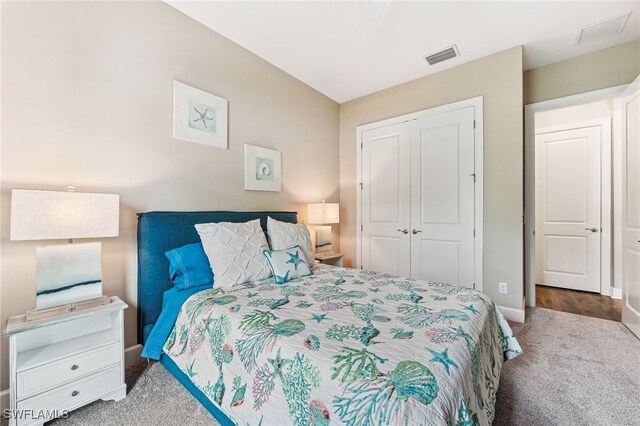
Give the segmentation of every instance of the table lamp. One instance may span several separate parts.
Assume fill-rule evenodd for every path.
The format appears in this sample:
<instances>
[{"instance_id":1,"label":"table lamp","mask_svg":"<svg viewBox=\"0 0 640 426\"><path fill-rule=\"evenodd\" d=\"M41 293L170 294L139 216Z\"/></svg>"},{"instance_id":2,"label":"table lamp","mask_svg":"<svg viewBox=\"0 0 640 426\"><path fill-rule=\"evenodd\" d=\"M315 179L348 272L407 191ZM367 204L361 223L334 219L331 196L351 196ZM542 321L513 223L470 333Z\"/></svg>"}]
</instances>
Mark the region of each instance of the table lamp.
<instances>
[{"instance_id":1,"label":"table lamp","mask_svg":"<svg viewBox=\"0 0 640 426\"><path fill-rule=\"evenodd\" d=\"M316 238L315 243L316 253L327 255L333 253L332 248L331 228L330 224L334 224L339 223L339 203L325 203L324 201L321 203L316 203L308 204L308 224L321 225L316 227Z\"/></svg>"},{"instance_id":2,"label":"table lamp","mask_svg":"<svg viewBox=\"0 0 640 426\"><path fill-rule=\"evenodd\" d=\"M11 217L10 240L57 240L66 239L69 244L40 246L36 247L36 309L27 313L28 320L108 303L110 299L102 295L101 260L101 242L74 244L72 239L114 237L119 236L119 196L114 194L80 193L69 187L66 191L13 190L11 200Z\"/></svg>"}]
</instances>

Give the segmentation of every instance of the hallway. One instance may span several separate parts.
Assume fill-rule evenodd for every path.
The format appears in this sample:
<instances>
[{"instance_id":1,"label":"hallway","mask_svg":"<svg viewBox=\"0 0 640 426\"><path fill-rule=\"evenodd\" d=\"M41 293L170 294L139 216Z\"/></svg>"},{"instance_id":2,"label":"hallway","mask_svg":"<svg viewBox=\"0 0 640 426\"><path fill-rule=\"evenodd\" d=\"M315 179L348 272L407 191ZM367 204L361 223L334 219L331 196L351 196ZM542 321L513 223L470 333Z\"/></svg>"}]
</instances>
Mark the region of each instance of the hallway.
<instances>
[{"instance_id":1,"label":"hallway","mask_svg":"<svg viewBox=\"0 0 640 426\"><path fill-rule=\"evenodd\" d=\"M540 307L565 312L592 317L616 321L621 322L621 305L620 300L610 298L599 294L559 288L536 285L536 307Z\"/></svg>"}]
</instances>

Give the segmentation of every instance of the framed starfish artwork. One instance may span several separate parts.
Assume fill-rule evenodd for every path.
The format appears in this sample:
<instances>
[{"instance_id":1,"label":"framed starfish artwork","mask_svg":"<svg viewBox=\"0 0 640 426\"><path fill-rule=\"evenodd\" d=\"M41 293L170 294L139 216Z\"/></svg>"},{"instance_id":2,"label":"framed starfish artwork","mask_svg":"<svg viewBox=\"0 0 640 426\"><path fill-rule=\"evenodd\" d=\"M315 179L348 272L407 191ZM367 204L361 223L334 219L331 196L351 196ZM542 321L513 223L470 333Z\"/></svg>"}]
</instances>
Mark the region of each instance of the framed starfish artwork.
<instances>
[{"instance_id":1,"label":"framed starfish artwork","mask_svg":"<svg viewBox=\"0 0 640 426\"><path fill-rule=\"evenodd\" d=\"M173 85L173 137L179 139L198 143L224 149L228 149L227 131L228 101L222 98L195 88L174 80Z\"/></svg>"},{"instance_id":2,"label":"framed starfish artwork","mask_svg":"<svg viewBox=\"0 0 640 426\"><path fill-rule=\"evenodd\" d=\"M245 190L268 191L281 192L281 153L278 151L246 144L244 146L244 157L245 163L244 168L245 180Z\"/></svg>"}]
</instances>

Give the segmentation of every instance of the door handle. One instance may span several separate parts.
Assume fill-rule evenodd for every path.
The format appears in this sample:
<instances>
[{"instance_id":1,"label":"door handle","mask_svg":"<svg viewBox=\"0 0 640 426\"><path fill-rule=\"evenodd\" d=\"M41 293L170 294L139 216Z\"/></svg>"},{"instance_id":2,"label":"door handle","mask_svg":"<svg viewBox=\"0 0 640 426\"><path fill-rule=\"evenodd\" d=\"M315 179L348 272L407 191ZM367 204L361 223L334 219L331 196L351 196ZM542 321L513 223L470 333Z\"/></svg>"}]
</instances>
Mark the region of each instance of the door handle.
<instances>
[{"instance_id":1,"label":"door handle","mask_svg":"<svg viewBox=\"0 0 640 426\"><path fill-rule=\"evenodd\" d=\"M398 232L402 232L404 234L408 234L409 231L407 229L401 230L403 229L397 229Z\"/></svg>"},{"instance_id":2,"label":"door handle","mask_svg":"<svg viewBox=\"0 0 640 426\"><path fill-rule=\"evenodd\" d=\"M413 233L414 235L423 232L420 230L413 229L412 231L412 235Z\"/></svg>"},{"instance_id":3,"label":"door handle","mask_svg":"<svg viewBox=\"0 0 640 426\"><path fill-rule=\"evenodd\" d=\"M598 232L598 229L594 227L590 228L586 228L584 229L590 231L594 233Z\"/></svg>"}]
</instances>

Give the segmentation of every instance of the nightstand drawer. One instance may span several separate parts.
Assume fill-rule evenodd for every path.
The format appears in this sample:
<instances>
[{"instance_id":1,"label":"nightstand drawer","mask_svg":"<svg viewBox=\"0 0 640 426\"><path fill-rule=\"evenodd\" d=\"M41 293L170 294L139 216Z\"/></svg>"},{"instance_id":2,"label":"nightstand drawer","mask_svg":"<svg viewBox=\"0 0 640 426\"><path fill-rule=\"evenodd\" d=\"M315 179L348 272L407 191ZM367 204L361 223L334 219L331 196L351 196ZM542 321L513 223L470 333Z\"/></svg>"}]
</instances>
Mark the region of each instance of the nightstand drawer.
<instances>
[{"instance_id":1,"label":"nightstand drawer","mask_svg":"<svg viewBox=\"0 0 640 426\"><path fill-rule=\"evenodd\" d=\"M118 386L121 382L121 370L119 366L115 366L44 393L18 402L17 407L18 410L32 410L28 412L36 413L56 410L59 412L63 410L72 410L84 404L94 400ZM23 423L28 425L28 421Z\"/></svg>"},{"instance_id":2,"label":"nightstand drawer","mask_svg":"<svg viewBox=\"0 0 640 426\"><path fill-rule=\"evenodd\" d=\"M17 373L17 399L21 400L30 395L40 392L57 385L97 371L114 364L120 362L119 343L114 343L109 345L101 347L36 367Z\"/></svg>"}]
</instances>

